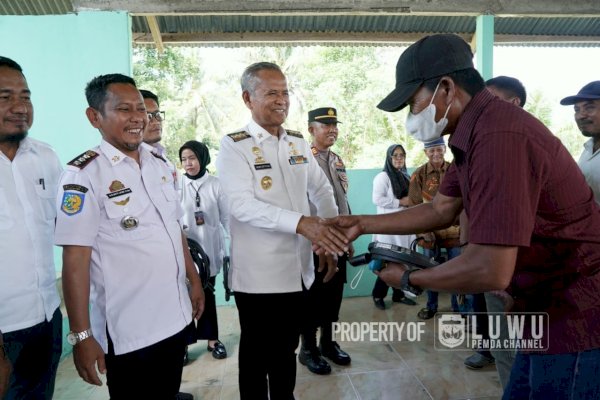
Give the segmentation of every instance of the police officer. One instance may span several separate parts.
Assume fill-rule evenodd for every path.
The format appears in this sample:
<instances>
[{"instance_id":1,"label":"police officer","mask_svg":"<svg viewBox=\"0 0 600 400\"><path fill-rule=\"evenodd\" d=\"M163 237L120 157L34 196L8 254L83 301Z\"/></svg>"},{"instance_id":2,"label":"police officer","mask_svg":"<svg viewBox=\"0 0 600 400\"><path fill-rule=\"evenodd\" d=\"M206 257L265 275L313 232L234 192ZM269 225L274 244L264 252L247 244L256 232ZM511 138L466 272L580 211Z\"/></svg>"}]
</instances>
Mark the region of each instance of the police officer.
<instances>
[{"instance_id":1,"label":"police officer","mask_svg":"<svg viewBox=\"0 0 600 400\"><path fill-rule=\"evenodd\" d=\"M322 356L326 357L339 365L348 365L351 361L350 356L340 348L337 342L332 340L332 323L339 319L339 312L343 295L344 284L346 280L346 256L338 257L337 262L338 272L333 279L324 284L322 278L324 274L318 271L319 257L314 254L315 272L315 281L311 287L308 296L310 305L308 314L302 332L302 347L299 353L299 361L314 373L323 375L331 373L331 367ZM337 110L331 106L308 111L308 129L312 138L311 151L332 186L336 203L340 215L349 215L350 209L347 198L348 182L345 166L340 156L330 150L337 140L339 132L338 127ZM321 328L320 344L318 350L316 344L316 335L317 327ZM353 248L350 244L350 253L353 254Z\"/></svg>"},{"instance_id":2,"label":"police officer","mask_svg":"<svg viewBox=\"0 0 600 400\"><path fill-rule=\"evenodd\" d=\"M293 399L296 369L295 350L299 343L300 324L299 320L304 308L303 288L309 288L314 282L314 270L310 241L321 244L328 249L347 248L338 231L325 229L317 217L310 217L309 198L316 207L319 216L338 215L331 186L311 153L310 148L300 133L282 128L289 106L289 95L286 78L279 67L271 63L261 62L248 66L241 77L242 97L252 116L252 120L241 130L223 137L217 162L222 187L230 200L231 258L231 282L239 314L241 333L239 353L239 379L241 400L272 399ZM325 280L329 280L337 270L330 255Z\"/></svg>"},{"instance_id":3,"label":"police officer","mask_svg":"<svg viewBox=\"0 0 600 400\"><path fill-rule=\"evenodd\" d=\"M172 176L165 162L141 145L143 132L148 120L143 100L132 78L119 74L97 76L87 84L86 93L89 106L85 111L90 123L101 132L102 140L99 146L82 154L71 161L61 179L58 196L59 207L55 238L56 244L63 246L63 287L71 331L67 338L73 346L74 362L80 376L89 384L102 385L95 368L106 374L110 398L175 398L180 385L185 344L184 328L203 311L204 299L200 280L192 261L178 220L182 214ZM190 283L189 294L186 285L186 275Z\"/></svg>"},{"instance_id":4,"label":"police officer","mask_svg":"<svg viewBox=\"0 0 600 400\"><path fill-rule=\"evenodd\" d=\"M56 286L56 276L53 258L53 232L56 213L54 203L58 181L62 170L58 156L48 144L28 137L28 132L33 122L33 108L30 89L19 64L8 58L0 57L0 265L0 329L3 333L4 344L0 343L0 398L13 399L31 398L40 399L52 399L55 379L62 348L62 315L59 308L60 300ZM11 363L14 369L8 382L4 381ZM8 386L6 397L2 396L2 388Z\"/></svg>"}]
</instances>

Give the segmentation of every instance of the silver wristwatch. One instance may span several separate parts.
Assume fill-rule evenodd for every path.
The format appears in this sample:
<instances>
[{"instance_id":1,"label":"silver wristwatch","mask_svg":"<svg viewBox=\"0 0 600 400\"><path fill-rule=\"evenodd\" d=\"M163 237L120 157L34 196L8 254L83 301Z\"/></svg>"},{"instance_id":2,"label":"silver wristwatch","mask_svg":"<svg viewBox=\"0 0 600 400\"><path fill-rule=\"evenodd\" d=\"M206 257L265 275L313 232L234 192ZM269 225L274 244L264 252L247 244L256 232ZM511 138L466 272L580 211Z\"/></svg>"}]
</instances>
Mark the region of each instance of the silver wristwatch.
<instances>
[{"instance_id":1,"label":"silver wristwatch","mask_svg":"<svg viewBox=\"0 0 600 400\"><path fill-rule=\"evenodd\" d=\"M67 342L73 346L79 343L88 338L93 336L92 333L91 328L89 328L82 332L69 332L67 336Z\"/></svg>"}]
</instances>

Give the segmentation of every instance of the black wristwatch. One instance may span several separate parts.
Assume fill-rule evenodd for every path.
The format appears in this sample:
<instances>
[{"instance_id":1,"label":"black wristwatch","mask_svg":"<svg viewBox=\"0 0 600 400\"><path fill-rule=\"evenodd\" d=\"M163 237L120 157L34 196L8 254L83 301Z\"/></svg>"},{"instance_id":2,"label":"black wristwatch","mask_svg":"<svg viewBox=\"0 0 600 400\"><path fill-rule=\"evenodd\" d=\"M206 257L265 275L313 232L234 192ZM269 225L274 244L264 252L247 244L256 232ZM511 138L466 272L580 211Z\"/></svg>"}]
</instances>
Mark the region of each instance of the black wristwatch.
<instances>
[{"instance_id":1,"label":"black wristwatch","mask_svg":"<svg viewBox=\"0 0 600 400\"><path fill-rule=\"evenodd\" d=\"M402 290L409 295L412 294L413 296L417 296L421 294L423 291L420 287L416 286L410 284L410 274L418 269L407 269L402 276L400 284L400 289Z\"/></svg>"}]
</instances>

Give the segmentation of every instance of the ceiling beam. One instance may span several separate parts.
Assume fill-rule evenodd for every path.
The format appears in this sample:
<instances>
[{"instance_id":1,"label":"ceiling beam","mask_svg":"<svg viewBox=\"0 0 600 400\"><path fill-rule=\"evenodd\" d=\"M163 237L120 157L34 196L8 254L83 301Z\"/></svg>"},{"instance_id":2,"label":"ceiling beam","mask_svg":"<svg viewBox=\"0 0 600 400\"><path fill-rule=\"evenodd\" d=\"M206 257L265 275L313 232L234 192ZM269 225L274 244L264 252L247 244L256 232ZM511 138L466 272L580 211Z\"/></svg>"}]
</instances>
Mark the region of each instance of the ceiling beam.
<instances>
[{"instance_id":1,"label":"ceiling beam","mask_svg":"<svg viewBox=\"0 0 600 400\"><path fill-rule=\"evenodd\" d=\"M362 14L369 15L395 14L430 15L476 15L489 14L499 16L600 16L600 8L597 0L525 0L521 1L511 0L430 0L426 1L408 0L346 0L342 1L320 0L174 0L167 1L159 0L132 1L128 0L73 0L74 11L105 10L124 10L137 15L155 14L166 15L176 15L180 14L195 15L326 15Z\"/></svg>"},{"instance_id":2,"label":"ceiling beam","mask_svg":"<svg viewBox=\"0 0 600 400\"><path fill-rule=\"evenodd\" d=\"M372 44L409 45L422 38L428 33L364 33L342 32L248 32L242 33L166 33L162 35L163 44L202 44L215 43L219 44L236 43L240 44L271 43L306 43L314 44L325 43ZM554 43L574 44L579 43L591 44L595 43L600 45L600 36L594 36L514 35L505 35L495 34L494 41L499 44ZM150 44L155 42L151 34L133 32L133 42L139 44ZM469 43L473 40L473 35L460 35Z\"/></svg>"},{"instance_id":3,"label":"ceiling beam","mask_svg":"<svg viewBox=\"0 0 600 400\"><path fill-rule=\"evenodd\" d=\"M161 32L155 15L147 15L146 18L151 34L154 43L159 53L163 53L164 49Z\"/></svg>"}]
</instances>

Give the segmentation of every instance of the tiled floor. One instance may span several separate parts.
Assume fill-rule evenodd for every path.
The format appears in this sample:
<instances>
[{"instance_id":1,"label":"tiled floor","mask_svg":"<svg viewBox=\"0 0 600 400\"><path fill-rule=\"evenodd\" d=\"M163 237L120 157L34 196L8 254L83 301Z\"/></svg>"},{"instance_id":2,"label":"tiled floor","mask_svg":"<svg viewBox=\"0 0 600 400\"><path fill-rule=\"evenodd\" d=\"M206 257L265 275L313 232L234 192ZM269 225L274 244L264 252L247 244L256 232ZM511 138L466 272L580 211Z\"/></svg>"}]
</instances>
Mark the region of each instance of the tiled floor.
<instances>
[{"instance_id":1,"label":"tiled floor","mask_svg":"<svg viewBox=\"0 0 600 400\"><path fill-rule=\"evenodd\" d=\"M479 371L467 370L462 362L471 352L443 352L435 350L433 344L433 320L426 322L425 333L420 342L340 342L342 346L352 357L352 366L342 367L332 364L333 373L328 376L317 376L298 363L295 397L301 400L314 400L333 399L337 400L422 399L466 399L491 400L500 398L501 390L495 370L492 366ZM239 399L238 386L237 351L239 339L239 328L235 306L223 306L218 308L221 339L228 349L229 357L224 360L215 360L206 350L206 342L200 342L190 348L191 363L184 368L181 390L194 394L196 399L215 400ZM412 306L392 303L388 297L388 310L382 311L375 308L370 297L344 298L340 320L347 322L421 321L415 315L422 305ZM93 400L108 399L107 386L97 387L88 385L79 378L72 363L72 357L68 356L60 365L54 399L59 400ZM449 297L441 295L440 304L449 304ZM424 295L419 301L425 302Z\"/></svg>"}]
</instances>

